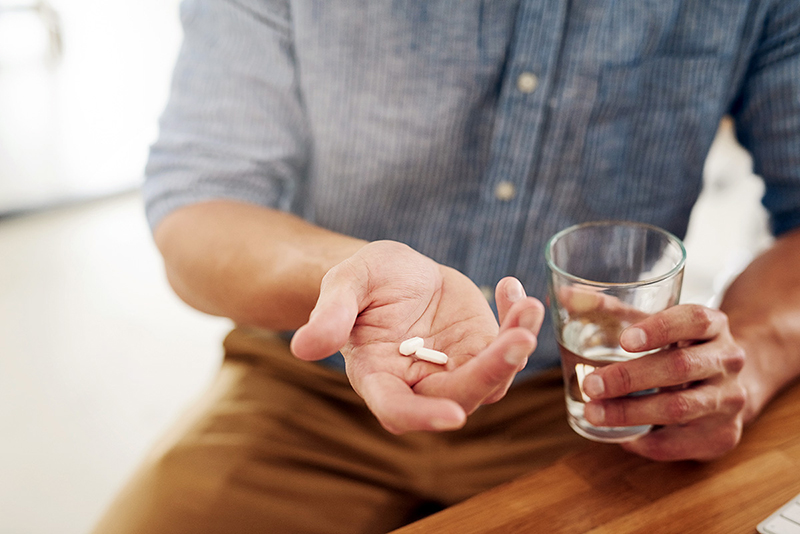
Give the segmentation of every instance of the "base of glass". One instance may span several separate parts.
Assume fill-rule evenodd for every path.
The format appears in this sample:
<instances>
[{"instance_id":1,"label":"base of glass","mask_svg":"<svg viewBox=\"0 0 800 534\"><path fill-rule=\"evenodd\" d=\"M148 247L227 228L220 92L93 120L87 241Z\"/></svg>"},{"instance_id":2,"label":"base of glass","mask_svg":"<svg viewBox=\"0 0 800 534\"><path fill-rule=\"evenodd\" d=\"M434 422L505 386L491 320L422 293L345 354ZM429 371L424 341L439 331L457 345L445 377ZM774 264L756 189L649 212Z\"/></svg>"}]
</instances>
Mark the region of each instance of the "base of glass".
<instances>
[{"instance_id":1,"label":"base of glass","mask_svg":"<svg viewBox=\"0 0 800 534\"><path fill-rule=\"evenodd\" d=\"M621 443L635 440L649 433L653 426L648 425L617 427L600 427L592 425L582 418L569 414L568 419L568 423L573 430L581 436L593 441L607 443Z\"/></svg>"}]
</instances>

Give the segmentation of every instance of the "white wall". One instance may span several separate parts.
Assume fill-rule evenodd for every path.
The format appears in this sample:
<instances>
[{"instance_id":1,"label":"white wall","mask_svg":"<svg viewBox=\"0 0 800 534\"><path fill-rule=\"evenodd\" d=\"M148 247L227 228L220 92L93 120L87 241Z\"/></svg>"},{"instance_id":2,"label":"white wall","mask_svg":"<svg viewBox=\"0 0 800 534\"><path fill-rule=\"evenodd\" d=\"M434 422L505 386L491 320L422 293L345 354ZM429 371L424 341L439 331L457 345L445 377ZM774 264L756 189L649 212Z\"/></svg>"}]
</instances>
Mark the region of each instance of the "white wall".
<instances>
[{"instance_id":1,"label":"white wall","mask_svg":"<svg viewBox=\"0 0 800 534\"><path fill-rule=\"evenodd\" d=\"M158 116L165 102L171 70L180 40L177 0L50 0L60 16L63 39L63 57L55 61L50 56L48 35L40 17L30 10L9 10L10 6L32 4L34 0L0 0L0 166L0 213L131 189L140 183L148 146L154 140Z\"/></svg>"}]
</instances>

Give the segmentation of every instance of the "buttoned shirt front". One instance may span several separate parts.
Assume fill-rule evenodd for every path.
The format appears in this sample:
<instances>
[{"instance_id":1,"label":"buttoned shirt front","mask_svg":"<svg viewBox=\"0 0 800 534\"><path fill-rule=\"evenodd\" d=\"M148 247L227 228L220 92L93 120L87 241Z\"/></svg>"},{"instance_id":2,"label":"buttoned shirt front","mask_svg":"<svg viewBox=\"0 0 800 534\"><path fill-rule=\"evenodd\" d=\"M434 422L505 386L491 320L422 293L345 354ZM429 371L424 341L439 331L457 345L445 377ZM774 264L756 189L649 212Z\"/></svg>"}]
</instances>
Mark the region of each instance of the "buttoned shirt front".
<instances>
[{"instance_id":1,"label":"buttoned shirt front","mask_svg":"<svg viewBox=\"0 0 800 534\"><path fill-rule=\"evenodd\" d=\"M490 288L505 275L519 276L531 295L543 298L546 288L543 248L549 236L569 225L588 220L625 219L649 222L682 236L701 186L703 164L721 117L733 115L740 142L752 152L755 169L766 181L765 203L777 234L800 225L800 3L795 0L425 0L185 0L181 8L185 37L158 140L152 147L145 188L150 223L154 226L172 209L213 198L230 198L294 212L323 227L369 240L395 239L468 275L479 287ZM545 326L530 371L558 362L552 335Z\"/></svg>"}]
</instances>

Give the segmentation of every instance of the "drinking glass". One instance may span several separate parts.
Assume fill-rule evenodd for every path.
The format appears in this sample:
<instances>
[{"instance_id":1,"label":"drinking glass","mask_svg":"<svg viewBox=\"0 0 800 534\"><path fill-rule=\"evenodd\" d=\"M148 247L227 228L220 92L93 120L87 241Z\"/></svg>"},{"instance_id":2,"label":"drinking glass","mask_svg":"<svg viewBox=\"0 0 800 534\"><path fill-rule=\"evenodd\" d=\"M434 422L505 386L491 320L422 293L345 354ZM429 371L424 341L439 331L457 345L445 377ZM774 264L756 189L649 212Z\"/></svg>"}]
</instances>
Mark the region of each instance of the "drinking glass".
<instances>
[{"instance_id":1,"label":"drinking glass","mask_svg":"<svg viewBox=\"0 0 800 534\"><path fill-rule=\"evenodd\" d=\"M579 434L589 439L604 442L625 442L642 436L650 431L651 425L616 427L600 427L590 424L584 417L584 405L590 400L583 390L583 379L595 369L614 363L634 359L656 351L628 352L619 345L620 334L628 326L678 303L681 289L686 252L681 240L665 230L649 224L623 221L596 221L572 226L555 234L546 244L545 257L549 273L549 307L557 341L560 349L569 425ZM640 395L656 392L649 390L631 394Z\"/></svg>"}]
</instances>

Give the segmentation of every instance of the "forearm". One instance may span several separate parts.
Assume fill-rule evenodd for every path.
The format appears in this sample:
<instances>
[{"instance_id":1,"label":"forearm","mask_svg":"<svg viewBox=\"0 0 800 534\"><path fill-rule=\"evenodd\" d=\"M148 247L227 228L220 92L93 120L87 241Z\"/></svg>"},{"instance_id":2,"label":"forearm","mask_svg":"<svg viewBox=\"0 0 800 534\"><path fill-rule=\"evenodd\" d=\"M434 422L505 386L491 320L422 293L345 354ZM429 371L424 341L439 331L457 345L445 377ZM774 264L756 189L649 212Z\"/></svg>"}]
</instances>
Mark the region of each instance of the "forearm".
<instances>
[{"instance_id":1,"label":"forearm","mask_svg":"<svg viewBox=\"0 0 800 534\"><path fill-rule=\"evenodd\" d=\"M731 331L735 339L744 349L747 356L741 375L741 382L748 391L748 400L745 410L745 422L754 418L777 392L800 375L800 230L795 230L782 236L738 276L726 293L720 308L729 316Z\"/></svg>"},{"instance_id":2,"label":"forearm","mask_svg":"<svg viewBox=\"0 0 800 534\"><path fill-rule=\"evenodd\" d=\"M164 258L168 279L174 290L185 302L203 312L230 318L236 322L278 330L295 329L306 322L318 296L321 279L330 268L351 255L366 243L360 240L317 227L293 215L248 204L229 201L211 201L181 208L165 217L155 230L155 241Z\"/></svg>"}]
</instances>

